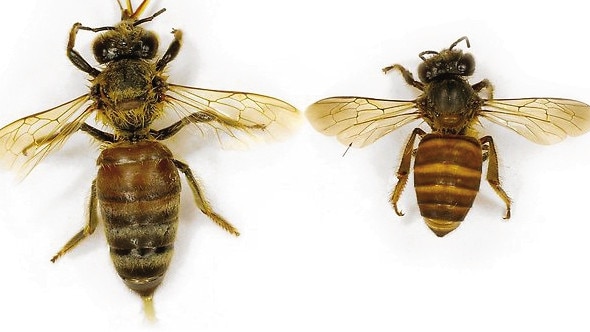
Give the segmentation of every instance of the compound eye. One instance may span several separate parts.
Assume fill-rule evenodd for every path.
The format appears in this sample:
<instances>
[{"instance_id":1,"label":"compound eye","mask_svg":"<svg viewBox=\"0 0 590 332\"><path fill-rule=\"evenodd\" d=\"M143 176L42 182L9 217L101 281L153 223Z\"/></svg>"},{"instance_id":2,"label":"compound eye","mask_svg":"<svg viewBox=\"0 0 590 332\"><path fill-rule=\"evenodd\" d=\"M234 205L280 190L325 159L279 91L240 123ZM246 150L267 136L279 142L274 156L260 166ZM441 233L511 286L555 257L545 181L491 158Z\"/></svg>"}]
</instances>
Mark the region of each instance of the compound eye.
<instances>
[{"instance_id":1,"label":"compound eye","mask_svg":"<svg viewBox=\"0 0 590 332\"><path fill-rule=\"evenodd\" d=\"M461 76L469 76L473 74L474 73L475 61L472 55L470 54L464 54L459 60L457 64L457 68Z\"/></svg>"},{"instance_id":2,"label":"compound eye","mask_svg":"<svg viewBox=\"0 0 590 332\"><path fill-rule=\"evenodd\" d=\"M119 55L119 50L114 40L110 38L100 38L95 41L93 45L93 51L95 58L98 62L102 64L115 60Z\"/></svg>"},{"instance_id":3,"label":"compound eye","mask_svg":"<svg viewBox=\"0 0 590 332\"><path fill-rule=\"evenodd\" d=\"M139 57L145 59L150 59L155 58L158 47L158 40L155 34L151 33L148 33L142 36L140 45L141 49L139 51Z\"/></svg>"},{"instance_id":4,"label":"compound eye","mask_svg":"<svg viewBox=\"0 0 590 332\"><path fill-rule=\"evenodd\" d=\"M428 83L432 80L432 71L431 66L430 66L424 62L419 65L418 70L418 76L421 82Z\"/></svg>"}]
</instances>

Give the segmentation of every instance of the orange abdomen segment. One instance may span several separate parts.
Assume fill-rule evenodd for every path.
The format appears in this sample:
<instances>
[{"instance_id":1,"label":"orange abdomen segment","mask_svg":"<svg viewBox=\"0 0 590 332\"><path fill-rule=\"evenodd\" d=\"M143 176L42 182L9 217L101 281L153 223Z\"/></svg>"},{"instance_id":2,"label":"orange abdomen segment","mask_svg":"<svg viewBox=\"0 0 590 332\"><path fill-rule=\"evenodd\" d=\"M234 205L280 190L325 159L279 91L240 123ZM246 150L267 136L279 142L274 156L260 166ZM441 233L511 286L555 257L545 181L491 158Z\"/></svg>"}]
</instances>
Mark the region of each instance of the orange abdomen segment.
<instances>
[{"instance_id":1,"label":"orange abdomen segment","mask_svg":"<svg viewBox=\"0 0 590 332\"><path fill-rule=\"evenodd\" d=\"M98 160L99 169L96 181L96 192L100 207L100 211L105 227L106 236L115 268L128 287L144 296L149 296L161 282L171 260L173 252L173 245L178 223L178 211L180 196L180 180L171 152L163 145L154 141L140 141L135 143L131 142L116 143L103 150Z\"/></svg>"},{"instance_id":2,"label":"orange abdomen segment","mask_svg":"<svg viewBox=\"0 0 590 332\"><path fill-rule=\"evenodd\" d=\"M482 149L479 140L469 136L453 135L428 134L419 143L415 158L414 169L414 183L417 199L421 214L430 228L439 236L443 236L458 227L459 223L463 221L472 205L480 186L482 167Z\"/></svg>"}]
</instances>

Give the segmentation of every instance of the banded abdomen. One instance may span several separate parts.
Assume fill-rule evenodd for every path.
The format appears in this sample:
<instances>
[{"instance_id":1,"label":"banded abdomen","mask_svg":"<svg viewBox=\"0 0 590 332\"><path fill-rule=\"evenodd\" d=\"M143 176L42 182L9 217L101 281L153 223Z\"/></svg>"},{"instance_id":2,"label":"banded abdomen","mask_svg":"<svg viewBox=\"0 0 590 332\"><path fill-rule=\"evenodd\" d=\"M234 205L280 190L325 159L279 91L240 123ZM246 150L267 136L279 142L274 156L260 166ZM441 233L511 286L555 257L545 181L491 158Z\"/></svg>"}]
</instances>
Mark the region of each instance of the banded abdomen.
<instances>
[{"instance_id":1,"label":"banded abdomen","mask_svg":"<svg viewBox=\"0 0 590 332\"><path fill-rule=\"evenodd\" d=\"M438 236L442 237L458 227L465 217L472 205L480 186L482 167L482 147L479 141L475 138L468 136L429 134L422 138L415 155L414 172L414 185L421 214L429 228Z\"/></svg>"},{"instance_id":2,"label":"banded abdomen","mask_svg":"<svg viewBox=\"0 0 590 332\"><path fill-rule=\"evenodd\" d=\"M99 169L96 181L96 192L100 207L100 211L105 227L106 236L110 249L111 257L117 272L129 288L135 291L145 298L150 298L154 290L161 282L171 260L173 252L173 243L177 229L180 194L180 184L178 172L171 153L164 145L154 141L145 140L137 142L120 142L112 144L103 150L97 162Z\"/></svg>"}]
</instances>

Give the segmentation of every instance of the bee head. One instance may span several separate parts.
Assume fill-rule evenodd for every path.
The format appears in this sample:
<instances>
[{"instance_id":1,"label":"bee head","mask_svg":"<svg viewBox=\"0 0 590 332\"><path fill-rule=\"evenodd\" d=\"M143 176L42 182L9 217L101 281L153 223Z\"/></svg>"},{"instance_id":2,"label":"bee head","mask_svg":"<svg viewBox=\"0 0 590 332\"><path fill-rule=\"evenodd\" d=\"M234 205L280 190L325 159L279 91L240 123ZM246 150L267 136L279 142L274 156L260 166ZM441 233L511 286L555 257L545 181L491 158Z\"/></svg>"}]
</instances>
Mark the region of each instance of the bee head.
<instances>
[{"instance_id":1,"label":"bee head","mask_svg":"<svg viewBox=\"0 0 590 332\"><path fill-rule=\"evenodd\" d=\"M441 52L431 51L425 51L420 53L419 56L423 61L418 68L419 79L425 83L429 83L439 77L452 75L463 76L470 76L473 74L475 67L475 61L472 55L461 50L453 48L460 42L464 40L469 48L470 46L469 41L467 37L462 37L456 41L447 49L442 50ZM427 58L426 55L432 55Z\"/></svg>"},{"instance_id":2,"label":"bee head","mask_svg":"<svg viewBox=\"0 0 590 332\"><path fill-rule=\"evenodd\" d=\"M95 58L99 63L104 64L112 61L130 58L139 59L151 59L155 57L159 45L157 37L153 32L145 30L136 26L131 26L124 21L113 30L107 31L97 37L93 44L93 51Z\"/></svg>"},{"instance_id":3,"label":"bee head","mask_svg":"<svg viewBox=\"0 0 590 332\"><path fill-rule=\"evenodd\" d=\"M128 2L128 8L123 8L119 2L122 13L122 20L117 26L104 27L93 30L96 32L103 31L96 39L93 44L93 53L97 61L102 64L122 59L151 59L155 57L159 46L158 39L155 33L151 32L139 27L140 24L148 22L165 11L165 9L160 10L148 17L141 19L138 18L145 8L149 0L144 0L141 4L135 11L130 6L130 2Z\"/></svg>"}]
</instances>

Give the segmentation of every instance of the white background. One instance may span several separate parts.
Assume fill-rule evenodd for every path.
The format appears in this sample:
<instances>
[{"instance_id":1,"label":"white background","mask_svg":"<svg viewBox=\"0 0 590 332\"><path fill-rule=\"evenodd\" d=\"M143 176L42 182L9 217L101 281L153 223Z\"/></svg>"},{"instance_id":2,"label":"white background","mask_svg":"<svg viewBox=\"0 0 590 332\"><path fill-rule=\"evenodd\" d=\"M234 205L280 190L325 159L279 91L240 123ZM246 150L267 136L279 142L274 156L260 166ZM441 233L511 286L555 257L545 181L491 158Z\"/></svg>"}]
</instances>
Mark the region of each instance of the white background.
<instances>
[{"instance_id":1,"label":"white background","mask_svg":"<svg viewBox=\"0 0 590 332\"><path fill-rule=\"evenodd\" d=\"M503 128L485 122L488 133L493 135L500 155L502 184L514 201L512 220L503 222L504 205L485 182L464 224L445 238L437 238L422 222L410 184L399 202L406 215L398 218L387 201L403 145L413 127L407 126L365 148L352 150L343 158L344 147L333 138L322 136L305 123L290 140L236 151L219 149L217 145L186 134L172 149L200 175L213 206L243 232L236 240L197 211L184 184L181 218L175 256L165 280L154 296L158 322L150 325L143 316L140 298L125 288L112 267L102 228L54 265L48 260L84 223L88 194L98 150L84 134L76 134L60 151L47 158L20 184L10 172L0 174L0 249L3 253L0 277L0 330L7 327L94 331L180 329L203 331L379 331L436 329L441 331L554 330L587 330L590 292L588 195L590 155L590 136L586 135L551 146L538 146ZM154 1L146 11L148 15L165 6L169 10L145 27L160 33L162 50L170 41L172 27L185 31L182 52L169 68L171 82L208 88L258 92L282 98L303 110L319 98L338 95L355 95L412 100L418 92L406 85L398 74L382 75L380 68L398 62L415 73L421 50L441 50L463 35L469 36L477 65L472 83L488 77L495 85L496 98L547 96L570 98L590 102L588 12L582 2L558 1L551 6L503 1L312 1ZM86 75L73 67L64 54L68 32L74 21L95 27L116 24L120 15L115 1L28 1L18 3L18 10L4 8L0 62L1 124L57 105L87 92ZM77 47L91 63L90 46L93 33L80 32Z\"/></svg>"}]
</instances>

